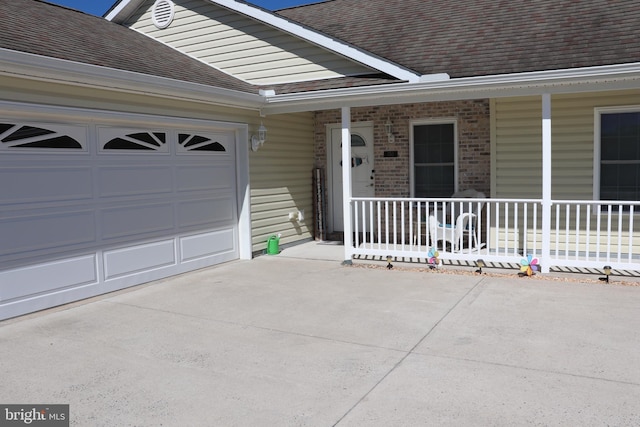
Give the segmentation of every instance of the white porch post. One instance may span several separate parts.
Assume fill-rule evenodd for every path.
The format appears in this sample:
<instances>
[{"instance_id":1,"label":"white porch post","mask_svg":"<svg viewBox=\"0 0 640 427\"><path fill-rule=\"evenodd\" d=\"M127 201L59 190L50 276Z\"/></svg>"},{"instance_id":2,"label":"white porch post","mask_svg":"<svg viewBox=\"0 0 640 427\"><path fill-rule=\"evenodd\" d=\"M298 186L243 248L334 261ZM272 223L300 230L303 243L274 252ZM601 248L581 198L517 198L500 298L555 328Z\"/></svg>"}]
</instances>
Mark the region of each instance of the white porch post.
<instances>
[{"instance_id":1,"label":"white porch post","mask_svg":"<svg viewBox=\"0 0 640 427\"><path fill-rule=\"evenodd\" d=\"M540 262L542 273L549 273L550 269L549 262L550 262L551 230L552 194L552 148L551 125L551 95L547 93L542 95L542 250Z\"/></svg>"},{"instance_id":2,"label":"white porch post","mask_svg":"<svg viewBox=\"0 0 640 427\"><path fill-rule=\"evenodd\" d=\"M344 249L344 264L348 264L352 263L353 249L353 238L351 205L352 191L351 164L351 143L350 126L351 118L350 107L342 107L342 114L341 118L342 124L342 169L343 197Z\"/></svg>"}]
</instances>

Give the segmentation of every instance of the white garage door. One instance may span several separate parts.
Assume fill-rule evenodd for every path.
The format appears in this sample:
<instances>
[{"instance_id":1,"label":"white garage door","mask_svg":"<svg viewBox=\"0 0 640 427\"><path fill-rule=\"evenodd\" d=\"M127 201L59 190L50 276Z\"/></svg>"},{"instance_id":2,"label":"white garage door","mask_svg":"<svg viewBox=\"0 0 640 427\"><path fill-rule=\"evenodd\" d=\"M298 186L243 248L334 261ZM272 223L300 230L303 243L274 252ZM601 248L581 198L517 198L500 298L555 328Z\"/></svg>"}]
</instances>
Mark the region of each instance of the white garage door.
<instances>
[{"instance_id":1,"label":"white garage door","mask_svg":"<svg viewBox=\"0 0 640 427\"><path fill-rule=\"evenodd\" d=\"M0 120L0 270L0 318L7 318L238 258L238 210L237 206L235 133L231 131L194 131L189 129L103 126L99 124L77 125L31 121Z\"/></svg>"}]
</instances>

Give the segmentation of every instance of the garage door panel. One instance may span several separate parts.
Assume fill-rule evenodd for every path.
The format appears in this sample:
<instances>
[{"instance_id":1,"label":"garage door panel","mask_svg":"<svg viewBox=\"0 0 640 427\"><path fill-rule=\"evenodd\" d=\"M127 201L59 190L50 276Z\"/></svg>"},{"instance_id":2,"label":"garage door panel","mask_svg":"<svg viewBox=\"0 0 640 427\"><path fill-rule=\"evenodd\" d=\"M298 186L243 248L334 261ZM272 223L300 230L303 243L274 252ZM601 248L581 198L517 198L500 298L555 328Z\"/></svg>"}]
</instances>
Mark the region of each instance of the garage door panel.
<instances>
[{"instance_id":1,"label":"garage door panel","mask_svg":"<svg viewBox=\"0 0 640 427\"><path fill-rule=\"evenodd\" d=\"M178 192L211 190L220 189L233 189L235 186L235 175L233 165L225 164L227 165L199 165L181 166L177 167L176 175L177 181L177 188Z\"/></svg>"},{"instance_id":2,"label":"garage door panel","mask_svg":"<svg viewBox=\"0 0 640 427\"><path fill-rule=\"evenodd\" d=\"M104 269L105 279L107 280L144 271L155 269L176 264L174 239L134 246L104 252Z\"/></svg>"},{"instance_id":3,"label":"garage door panel","mask_svg":"<svg viewBox=\"0 0 640 427\"><path fill-rule=\"evenodd\" d=\"M4 218L0 219L0 235L6 244L0 245L0 255L17 254L46 249L55 249L59 251L74 245L92 243L96 241L95 216L94 211L75 211L73 212L58 212L54 214L25 216Z\"/></svg>"},{"instance_id":4,"label":"garage door panel","mask_svg":"<svg viewBox=\"0 0 640 427\"><path fill-rule=\"evenodd\" d=\"M193 200L182 200L178 205L178 223L180 228L199 226L209 226L217 224L233 224L235 219L235 212L234 207L235 199L230 195L212 198Z\"/></svg>"},{"instance_id":5,"label":"garage door panel","mask_svg":"<svg viewBox=\"0 0 640 427\"><path fill-rule=\"evenodd\" d=\"M51 292L97 283L97 270L95 254L84 256L27 267L0 272L0 294L2 298L2 303L7 303L19 298L31 297L47 292Z\"/></svg>"},{"instance_id":6,"label":"garage door panel","mask_svg":"<svg viewBox=\"0 0 640 427\"><path fill-rule=\"evenodd\" d=\"M127 116L126 128L104 122L80 127L72 136L78 146L71 149L64 144L35 145L14 147L0 152L0 178L5 184L0 190L0 237L5 244L0 245L0 320L18 315L236 259L239 255L237 174L235 130L207 132L182 130L173 125L158 129L159 118L154 118L152 127L141 120L135 127ZM198 122L199 129L211 123ZM34 127L33 122L19 125Z\"/></svg>"},{"instance_id":7,"label":"garage door panel","mask_svg":"<svg viewBox=\"0 0 640 427\"><path fill-rule=\"evenodd\" d=\"M163 166L151 167L143 165L135 165L128 167L106 167L100 168L98 173L99 179L100 197L108 197L131 196L154 194L165 194L173 192L173 174L171 166ZM144 173L140 172L144 169Z\"/></svg>"},{"instance_id":8,"label":"garage door panel","mask_svg":"<svg viewBox=\"0 0 640 427\"><path fill-rule=\"evenodd\" d=\"M102 239L106 240L126 237L130 239L136 239L148 234L162 232L168 232L174 230L174 211L172 202L159 204L131 205L101 210Z\"/></svg>"},{"instance_id":9,"label":"garage door panel","mask_svg":"<svg viewBox=\"0 0 640 427\"><path fill-rule=\"evenodd\" d=\"M48 167L44 168L25 168L3 167L0 171L0 182L5 183L0 189L0 200L7 204L20 203L49 202L90 199L93 197L91 168Z\"/></svg>"},{"instance_id":10,"label":"garage door panel","mask_svg":"<svg viewBox=\"0 0 640 427\"><path fill-rule=\"evenodd\" d=\"M180 239L180 247L181 261L184 262L208 256L222 254L236 250L236 243L235 234L233 229L226 229L197 235L184 237Z\"/></svg>"}]
</instances>

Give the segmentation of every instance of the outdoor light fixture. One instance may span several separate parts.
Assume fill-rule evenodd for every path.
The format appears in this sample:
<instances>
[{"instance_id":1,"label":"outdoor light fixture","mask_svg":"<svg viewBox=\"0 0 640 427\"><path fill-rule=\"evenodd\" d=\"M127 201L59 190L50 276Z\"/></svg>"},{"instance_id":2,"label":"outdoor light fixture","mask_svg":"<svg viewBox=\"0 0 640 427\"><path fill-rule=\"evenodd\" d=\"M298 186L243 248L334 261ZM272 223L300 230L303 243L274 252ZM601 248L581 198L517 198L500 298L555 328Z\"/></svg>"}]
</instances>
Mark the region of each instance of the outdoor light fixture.
<instances>
[{"instance_id":1,"label":"outdoor light fixture","mask_svg":"<svg viewBox=\"0 0 640 427\"><path fill-rule=\"evenodd\" d=\"M265 126L261 123L261 124L258 130L258 135L252 135L251 138L251 145L252 151L257 151L266 141L266 136L267 130Z\"/></svg>"},{"instance_id":2,"label":"outdoor light fixture","mask_svg":"<svg viewBox=\"0 0 640 427\"><path fill-rule=\"evenodd\" d=\"M387 269L392 269L393 267L392 263L391 265L392 257L393 256L387 256L386 259L388 263L387 265Z\"/></svg>"},{"instance_id":3,"label":"outdoor light fixture","mask_svg":"<svg viewBox=\"0 0 640 427\"><path fill-rule=\"evenodd\" d=\"M388 141L389 143L393 143L395 138L394 137L393 132L392 123L388 118L387 120L384 126L385 126L385 131L387 135Z\"/></svg>"},{"instance_id":4,"label":"outdoor light fixture","mask_svg":"<svg viewBox=\"0 0 640 427\"><path fill-rule=\"evenodd\" d=\"M605 277L600 277L599 280L604 281L607 283L609 283L609 277L611 274L612 270L611 266L604 266L603 269L603 271L605 275Z\"/></svg>"},{"instance_id":5,"label":"outdoor light fixture","mask_svg":"<svg viewBox=\"0 0 640 427\"><path fill-rule=\"evenodd\" d=\"M478 268L479 269L474 272L481 274L482 274L482 268L486 266L485 262L481 259L477 259L479 260L476 260L476 265Z\"/></svg>"}]
</instances>

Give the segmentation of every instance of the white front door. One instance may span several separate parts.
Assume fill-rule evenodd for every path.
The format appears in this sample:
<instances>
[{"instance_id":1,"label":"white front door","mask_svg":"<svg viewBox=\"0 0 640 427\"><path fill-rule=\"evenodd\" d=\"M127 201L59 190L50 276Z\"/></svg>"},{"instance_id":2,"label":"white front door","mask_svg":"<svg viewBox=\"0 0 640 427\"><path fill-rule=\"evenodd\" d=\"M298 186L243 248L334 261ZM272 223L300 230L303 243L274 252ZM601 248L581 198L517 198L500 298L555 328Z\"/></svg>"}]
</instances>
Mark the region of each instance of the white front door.
<instances>
[{"instance_id":1,"label":"white front door","mask_svg":"<svg viewBox=\"0 0 640 427\"><path fill-rule=\"evenodd\" d=\"M351 161L352 181L352 197L375 197L375 178L373 140L373 123L354 123L351 128L351 141L352 157ZM329 231L344 231L343 205L342 158L341 149L342 145L340 124L329 127L330 139L330 150L328 154L329 184L329 210L331 214L329 218Z\"/></svg>"}]
</instances>

